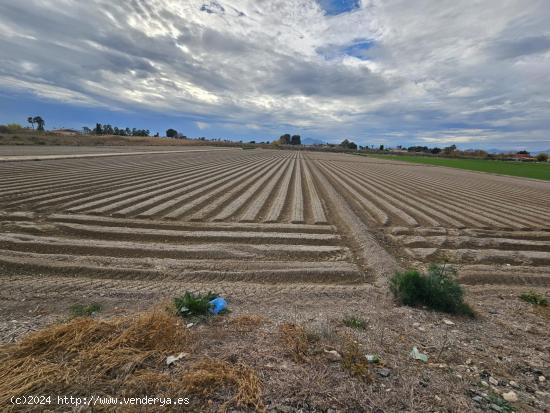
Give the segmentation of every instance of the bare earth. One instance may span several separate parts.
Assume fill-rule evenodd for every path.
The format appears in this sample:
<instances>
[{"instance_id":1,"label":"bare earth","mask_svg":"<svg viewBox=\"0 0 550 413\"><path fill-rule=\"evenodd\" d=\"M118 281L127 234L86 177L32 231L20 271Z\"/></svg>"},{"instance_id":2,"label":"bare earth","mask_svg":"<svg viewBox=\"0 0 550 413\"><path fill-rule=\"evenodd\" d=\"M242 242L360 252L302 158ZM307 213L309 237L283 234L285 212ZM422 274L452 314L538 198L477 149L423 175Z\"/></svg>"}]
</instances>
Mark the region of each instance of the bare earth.
<instances>
[{"instance_id":1,"label":"bare earth","mask_svg":"<svg viewBox=\"0 0 550 413\"><path fill-rule=\"evenodd\" d=\"M246 363L259 372L264 384L263 402L268 411L478 411L496 409L483 395L516 392L519 401L510 403L516 411L550 411L550 361L549 312L517 299L527 289L550 295L550 183L530 180L339 154L262 150L175 148L177 152L159 146L160 153L0 162L0 341L8 344L43 326L67 318L71 304L97 302L104 306L101 316L123 315L146 309L187 290L219 292L229 300L232 311L227 320L245 315L261 315L264 320L254 331L209 343L200 350L201 355L223 355ZM385 283L394 270L446 261L455 267L479 318L471 320L395 305ZM380 354L384 366L371 366L373 378L368 384L348 374L322 355L317 363L296 361L283 352L278 337L279 325L286 322L307 326L326 338L325 346L339 349L333 338L351 335L365 354ZM0 157L138 152L144 148L101 150L42 147L38 149L0 147ZM341 325L346 314L367 319L367 329L359 331ZM407 356L414 345L431 357L426 365ZM216 402L197 411L218 409Z\"/></svg>"}]
</instances>

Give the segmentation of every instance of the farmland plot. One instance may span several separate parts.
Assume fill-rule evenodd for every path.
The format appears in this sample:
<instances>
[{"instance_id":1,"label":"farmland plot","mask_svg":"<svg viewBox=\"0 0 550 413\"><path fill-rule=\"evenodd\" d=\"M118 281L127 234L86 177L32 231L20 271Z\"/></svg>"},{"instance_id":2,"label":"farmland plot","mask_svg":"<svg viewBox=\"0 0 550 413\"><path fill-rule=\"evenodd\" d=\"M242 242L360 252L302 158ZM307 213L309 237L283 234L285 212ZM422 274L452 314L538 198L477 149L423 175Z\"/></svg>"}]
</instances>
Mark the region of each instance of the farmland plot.
<instances>
[{"instance_id":1,"label":"farmland plot","mask_svg":"<svg viewBox=\"0 0 550 413\"><path fill-rule=\"evenodd\" d=\"M184 282L209 280L279 282L362 282L380 274L387 275L394 268L446 261L458 265L463 283L503 283L550 285L550 183L345 155L267 150L194 152L167 153L0 163L0 266L7 273L110 279Z\"/></svg>"},{"instance_id":2,"label":"farmland plot","mask_svg":"<svg viewBox=\"0 0 550 413\"><path fill-rule=\"evenodd\" d=\"M334 186L339 188L347 201L353 205L373 232L390 245L395 254L410 265L420 265L438 262L448 262L459 266L461 280L466 283L509 283L539 285L550 285L550 184L544 182L416 165L368 158L320 154L309 154L308 158L317 164L320 170Z\"/></svg>"},{"instance_id":3,"label":"farmland plot","mask_svg":"<svg viewBox=\"0 0 550 413\"><path fill-rule=\"evenodd\" d=\"M12 162L0 164L0 203L1 207L0 264L7 271L24 273L28 271L42 274L120 279L151 279L173 281L225 280L343 282L360 281L363 276L336 227L329 222L315 182L301 154L296 152L244 151L234 150L223 152L162 154L105 158L85 158L35 162Z\"/></svg>"}]
</instances>

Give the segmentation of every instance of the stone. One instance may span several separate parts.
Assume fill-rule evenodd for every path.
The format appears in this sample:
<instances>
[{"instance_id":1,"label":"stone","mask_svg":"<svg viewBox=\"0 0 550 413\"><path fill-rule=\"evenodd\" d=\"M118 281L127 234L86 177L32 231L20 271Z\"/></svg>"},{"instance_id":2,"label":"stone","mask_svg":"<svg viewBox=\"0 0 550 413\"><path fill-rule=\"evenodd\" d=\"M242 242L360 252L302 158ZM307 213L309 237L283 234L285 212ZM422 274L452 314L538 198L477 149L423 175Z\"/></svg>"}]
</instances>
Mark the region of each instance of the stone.
<instances>
[{"instance_id":1,"label":"stone","mask_svg":"<svg viewBox=\"0 0 550 413\"><path fill-rule=\"evenodd\" d=\"M335 350L327 350L325 349L324 351L328 359L331 361L337 362L342 360L342 356Z\"/></svg>"},{"instance_id":2,"label":"stone","mask_svg":"<svg viewBox=\"0 0 550 413\"><path fill-rule=\"evenodd\" d=\"M490 385L485 381L483 380L480 382L482 386L487 387Z\"/></svg>"},{"instance_id":3,"label":"stone","mask_svg":"<svg viewBox=\"0 0 550 413\"><path fill-rule=\"evenodd\" d=\"M502 396L503 399L509 402L516 402L518 401L518 397L517 395L514 391L510 391L510 392L503 393Z\"/></svg>"},{"instance_id":4,"label":"stone","mask_svg":"<svg viewBox=\"0 0 550 413\"><path fill-rule=\"evenodd\" d=\"M542 375L538 377L538 381L541 383L544 383L546 380L545 376Z\"/></svg>"},{"instance_id":5,"label":"stone","mask_svg":"<svg viewBox=\"0 0 550 413\"><path fill-rule=\"evenodd\" d=\"M494 377L490 376L492 377L489 377L489 383L495 386L497 386L499 384L498 379L497 381Z\"/></svg>"},{"instance_id":6,"label":"stone","mask_svg":"<svg viewBox=\"0 0 550 413\"><path fill-rule=\"evenodd\" d=\"M441 320L443 321L443 323L450 326L455 325L455 323L450 320L446 319Z\"/></svg>"},{"instance_id":7,"label":"stone","mask_svg":"<svg viewBox=\"0 0 550 413\"><path fill-rule=\"evenodd\" d=\"M471 399L475 402L480 404L483 403L484 399L480 396L476 396L472 397L473 398Z\"/></svg>"},{"instance_id":8,"label":"stone","mask_svg":"<svg viewBox=\"0 0 550 413\"><path fill-rule=\"evenodd\" d=\"M379 368L378 370L377 368L377 373L382 377L387 377L391 374L391 370L387 368Z\"/></svg>"},{"instance_id":9,"label":"stone","mask_svg":"<svg viewBox=\"0 0 550 413\"><path fill-rule=\"evenodd\" d=\"M510 386L514 388L518 389L519 387L518 383L512 380L509 383Z\"/></svg>"}]
</instances>

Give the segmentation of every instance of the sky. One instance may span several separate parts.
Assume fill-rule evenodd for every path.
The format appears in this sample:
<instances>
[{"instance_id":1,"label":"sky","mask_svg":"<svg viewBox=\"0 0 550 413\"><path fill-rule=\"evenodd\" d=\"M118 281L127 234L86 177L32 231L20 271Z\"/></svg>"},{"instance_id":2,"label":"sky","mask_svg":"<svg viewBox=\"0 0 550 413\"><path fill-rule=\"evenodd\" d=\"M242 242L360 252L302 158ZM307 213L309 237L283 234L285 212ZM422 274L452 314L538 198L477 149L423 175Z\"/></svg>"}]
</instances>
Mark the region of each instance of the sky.
<instances>
[{"instance_id":1,"label":"sky","mask_svg":"<svg viewBox=\"0 0 550 413\"><path fill-rule=\"evenodd\" d=\"M336 143L347 137L362 145L413 145L444 146L454 144L462 148L550 150L550 0L115 0L0 0L0 123L24 122L29 115L42 115L48 128L94 126L96 122L150 129L154 134L173 127L187 136L261 141L274 139L284 133L299 134L304 138Z\"/></svg>"}]
</instances>

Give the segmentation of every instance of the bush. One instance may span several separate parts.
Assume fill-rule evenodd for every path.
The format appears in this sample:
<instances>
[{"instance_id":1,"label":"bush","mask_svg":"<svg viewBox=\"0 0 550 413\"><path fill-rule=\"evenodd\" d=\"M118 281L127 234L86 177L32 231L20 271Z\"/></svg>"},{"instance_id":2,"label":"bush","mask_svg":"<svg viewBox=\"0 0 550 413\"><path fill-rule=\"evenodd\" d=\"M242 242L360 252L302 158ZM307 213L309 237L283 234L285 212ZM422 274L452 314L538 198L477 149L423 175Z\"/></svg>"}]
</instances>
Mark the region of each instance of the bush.
<instances>
[{"instance_id":1,"label":"bush","mask_svg":"<svg viewBox=\"0 0 550 413\"><path fill-rule=\"evenodd\" d=\"M523 300L534 305L544 306L544 307L548 306L548 300L541 294L537 293L533 291L523 293L518 297Z\"/></svg>"},{"instance_id":2,"label":"bush","mask_svg":"<svg viewBox=\"0 0 550 413\"><path fill-rule=\"evenodd\" d=\"M210 305L210 301L218 297L219 295L209 291L207 294L195 294L187 291L183 296L175 298L174 302L177 312L183 316L203 316L209 314Z\"/></svg>"},{"instance_id":3,"label":"bush","mask_svg":"<svg viewBox=\"0 0 550 413\"><path fill-rule=\"evenodd\" d=\"M70 310L73 317L84 317L91 316L101 311L101 305L96 303L92 303L88 305L78 304L71 306Z\"/></svg>"},{"instance_id":4,"label":"bush","mask_svg":"<svg viewBox=\"0 0 550 413\"><path fill-rule=\"evenodd\" d=\"M549 157L550 156L546 153L545 153L542 152L537 155L536 160L539 162L547 162Z\"/></svg>"},{"instance_id":5,"label":"bush","mask_svg":"<svg viewBox=\"0 0 550 413\"><path fill-rule=\"evenodd\" d=\"M367 322L363 319L352 315L347 315L343 320L343 324L348 327L361 330L365 330L367 326Z\"/></svg>"},{"instance_id":6,"label":"bush","mask_svg":"<svg viewBox=\"0 0 550 413\"><path fill-rule=\"evenodd\" d=\"M473 310L463 301L464 295L464 290L456 279L453 271L444 266L432 265L426 275L416 270L411 270L404 272L398 272L390 279L390 288L396 298L404 305L413 306L424 305L434 310L455 314L461 314L470 316L474 316Z\"/></svg>"}]
</instances>

